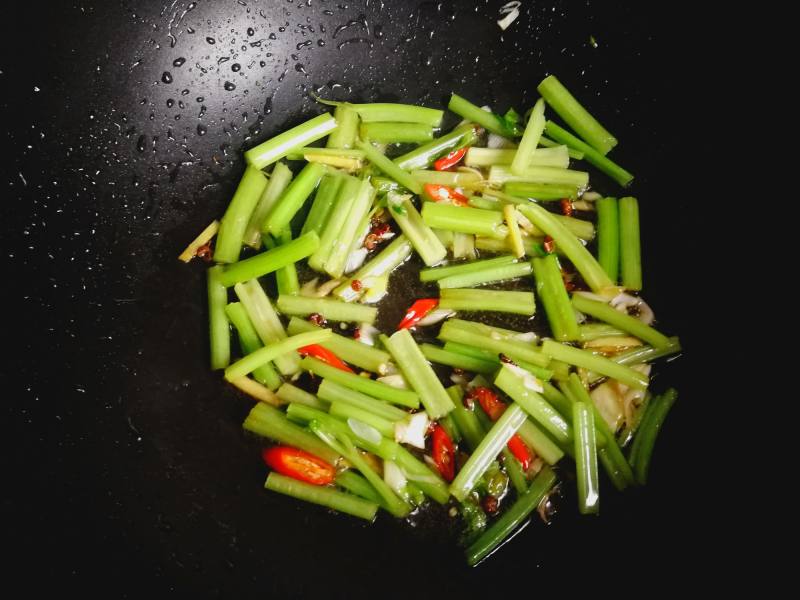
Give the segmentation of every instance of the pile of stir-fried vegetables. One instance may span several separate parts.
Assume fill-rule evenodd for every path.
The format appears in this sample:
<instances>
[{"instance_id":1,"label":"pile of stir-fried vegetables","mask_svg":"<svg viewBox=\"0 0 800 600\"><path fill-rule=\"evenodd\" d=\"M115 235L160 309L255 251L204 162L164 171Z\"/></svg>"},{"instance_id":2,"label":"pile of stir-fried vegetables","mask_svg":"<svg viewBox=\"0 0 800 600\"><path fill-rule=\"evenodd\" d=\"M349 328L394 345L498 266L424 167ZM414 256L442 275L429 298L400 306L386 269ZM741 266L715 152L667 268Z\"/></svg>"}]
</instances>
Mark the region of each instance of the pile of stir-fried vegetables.
<instances>
[{"instance_id":1,"label":"pile of stir-fried vegetables","mask_svg":"<svg viewBox=\"0 0 800 600\"><path fill-rule=\"evenodd\" d=\"M612 486L620 490L646 481L655 438L676 396L674 389L657 396L648 392L651 362L680 352L679 341L652 328L654 313L638 294L642 288L638 203L634 197L603 197L589 190L589 173L569 166L584 159L623 187L634 177L606 156L617 142L552 75L537 87L541 95L524 121L513 109L501 116L453 94L448 109L464 119L448 133L439 133L444 111L408 105L335 103L334 114L324 113L245 152L248 167L224 216L204 230L180 257L187 262L196 255L218 263L208 270L211 363L230 383L258 400L243 427L271 443L262 453L270 471L265 488L372 521L380 508L401 519L430 501L450 505L450 514L464 518L468 562L473 565L488 555L546 500L558 481L553 467L576 468L580 512L599 511L599 462ZM394 300L387 294L389 279L415 252L425 264L418 277L435 293L414 302L393 332L374 328L380 307ZM468 318L484 311L528 316L547 337L491 326ZM418 343L413 332L439 325L438 344ZM278 295L270 299L261 284L274 274ZM297 268L303 263L318 275L301 284ZM231 360L231 328L236 331L239 359ZM546 118L550 108L574 133ZM500 289L510 279L521 282L514 290ZM356 324L345 332L329 323ZM327 136L325 147L312 145Z\"/></svg>"}]
</instances>

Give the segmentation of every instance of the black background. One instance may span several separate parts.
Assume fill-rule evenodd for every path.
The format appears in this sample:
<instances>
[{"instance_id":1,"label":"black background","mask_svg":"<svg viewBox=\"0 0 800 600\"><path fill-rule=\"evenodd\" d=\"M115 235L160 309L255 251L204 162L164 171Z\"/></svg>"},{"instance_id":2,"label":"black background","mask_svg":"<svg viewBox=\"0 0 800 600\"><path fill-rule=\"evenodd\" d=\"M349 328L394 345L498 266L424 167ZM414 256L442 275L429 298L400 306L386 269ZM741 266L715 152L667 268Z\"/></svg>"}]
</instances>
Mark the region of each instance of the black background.
<instances>
[{"instance_id":1,"label":"black background","mask_svg":"<svg viewBox=\"0 0 800 600\"><path fill-rule=\"evenodd\" d=\"M500 2L281 1L252 0L111 2L33 2L8 8L1 25L0 82L3 295L5 352L2 361L2 454L5 575L36 592L50 586L128 597L175 592L208 596L256 595L337 597L476 595L513 586L589 585L613 591L638 578L689 577L701 563L712 533L700 408L712 398L704 376L707 339L694 294L705 282L706 260L698 233L713 217L705 201L709 144L695 122L714 121L712 97L720 70L709 39L697 36L702 18L689 8L638 3L524 1L520 18L504 33L495 23ZM407 101L441 107L452 90L502 110L513 104L523 111L535 101L537 81L554 71L621 140L613 157L638 175L632 192L642 201L646 293L667 332L680 333L686 352L656 383L675 383L683 393L664 430L654 458L651 484L621 497L608 491L600 519L579 518L565 501L554 524L530 526L489 562L470 571L442 526L407 527L383 516L371 527L261 491L264 472L252 442L242 435L240 423L250 404L207 371L203 265L185 266L174 258L191 238L224 209L243 169L241 150L320 111L306 90L341 99Z\"/></svg>"}]
</instances>

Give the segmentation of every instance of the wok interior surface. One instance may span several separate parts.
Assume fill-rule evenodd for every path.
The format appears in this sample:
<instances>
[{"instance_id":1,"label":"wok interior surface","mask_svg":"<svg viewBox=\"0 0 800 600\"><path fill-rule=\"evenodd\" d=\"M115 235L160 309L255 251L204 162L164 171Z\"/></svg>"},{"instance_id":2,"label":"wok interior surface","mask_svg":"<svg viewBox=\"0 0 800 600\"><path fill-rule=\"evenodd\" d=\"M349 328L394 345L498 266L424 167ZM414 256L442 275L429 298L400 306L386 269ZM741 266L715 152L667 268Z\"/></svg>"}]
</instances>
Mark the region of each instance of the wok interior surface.
<instances>
[{"instance_id":1,"label":"wok interior surface","mask_svg":"<svg viewBox=\"0 0 800 600\"><path fill-rule=\"evenodd\" d=\"M496 24L500 2L260 1L114 2L38 2L14 6L3 23L2 108L6 155L2 165L5 272L9 304L8 359L2 372L7 429L3 465L10 491L2 506L12 553L8 571L34 590L51 584L133 597L172 590L211 596L253 595L349 597L451 594L472 597L516 584L617 584L661 569L668 556L678 574L691 571L705 535L706 510L698 487L696 405L705 391L699 376L702 320L687 295L705 282L695 258L700 243L691 231L711 219L690 192L702 151L687 135L680 96L702 55L689 59L690 32L672 28L674 14L645 5L598 2L523 2L520 18L504 33ZM537 99L536 85L547 73L555 73L621 141L612 157L637 175L631 191L642 204L645 294L665 332L680 335L687 355L659 369L656 389L675 385L682 393L657 445L649 486L619 495L604 481L601 518L578 517L569 479L552 525L535 521L485 564L469 570L455 541L454 523L425 515L409 526L382 514L372 526L262 491L265 471L253 440L243 435L240 423L252 404L208 370L203 263L182 264L175 257L205 225L222 214L244 168L242 150L322 111L307 92L353 101L402 101L443 108L451 90L503 112L512 105L522 112ZM678 558L668 550L690 538L694 543ZM591 179L603 190L620 194L598 174ZM574 577L576 559L584 565L583 577Z\"/></svg>"}]
</instances>

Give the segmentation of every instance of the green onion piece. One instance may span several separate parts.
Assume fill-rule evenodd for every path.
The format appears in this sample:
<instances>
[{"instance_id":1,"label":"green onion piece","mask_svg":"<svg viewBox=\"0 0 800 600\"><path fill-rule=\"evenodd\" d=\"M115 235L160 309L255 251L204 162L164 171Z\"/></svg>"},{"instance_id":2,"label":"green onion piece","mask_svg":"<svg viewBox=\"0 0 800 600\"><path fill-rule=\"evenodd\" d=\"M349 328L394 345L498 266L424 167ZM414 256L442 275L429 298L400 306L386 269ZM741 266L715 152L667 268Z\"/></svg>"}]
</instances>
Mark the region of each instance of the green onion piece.
<instances>
[{"instance_id":1,"label":"green onion piece","mask_svg":"<svg viewBox=\"0 0 800 600\"><path fill-rule=\"evenodd\" d=\"M509 181L503 185L503 191L507 194L521 198L527 198L539 201L549 201L565 199L577 199L578 186L563 184L534 183L517 181Z\"/></svg>"},{"instance_id":2,"label":"green onion piece","mask_svg":"<svg viewBox=\"0 0 800 600\"><path fill-rule=\"evenodd\" d=\"M474 147L470 147L464 159L464 165L474 167L490 167L496 165L510 165L517 153L516 149L510 148L506 149ZM564 169L568 168L570 155L567 146L561 145L550 148L539 148L529 157L529 161L526 167L541 166L557 167Z\"/></svg>"},{"instance_id":3,"label":"green onion piece","mask_svg":"<svg viewBox=\"0 0 800 600\"><path fill-rule=\"evenodd\" d=\"M377 308L360 304L354 304L326 298L320 298L301 296L286 296L280 295L276 303L279 311L285 315L305 317L316 313L321 315L325 318L335 321L364 323L373 324L377 316Z\"/></svg>"},{"instance_id":4,"label":"green onion piece","mask_svg":"<svg viewBox=\"0 0 800 600\"><path fill-rule=\"evenodd\" d=\"M505 121L492 112L486 111L470 102L457 94L453 93L448 104L448 109L469 121L473 122L494 133L506 137L511 138L517 135L517 131L510 131Z\"/></svg>"},{"instance_id":5,"label":"green onion piece","mask_svg":"<svg viewBox=\"0 0 800 600\"><path fill-rule=\"evenodd\" d=\"M470 566L474 566L494 552L528 516L532 512L537 508L556 482L556 476L550 468L545 467L535 478L526 492L519 497L515 503L488 528L482 534L466 551L467 562Z\"/></svg>"},{"instance_id":6,"label":"green onion piece","mask_svg":"<svg viewBox=\"0 0 800 600\"><path fill-rule=\"evenodd\" d=\"M646 484L652 454L656 439L666 417L677 398L677 391L671 388L663 394L652 399L642 420L631 450L631 463L637 482L642 485Z\"/></svg>"},{"instance_id":7,"label":"green onion piece","mask_svg":"<svg viewBox=\"0 0 800 600\"><path fill-rule=\"evenodd\" d=\"M550 340L545 340L542 346L542 352L554 359L558 360L599 373L639 390L646 390L649 382L648 377L628 367L614 362L604 357L595 355L590 352L569 346Z\"/></svg>"},{"instance_id":8,"label":"green onion piece","mask_svg":"<svg viewBox=\"0 0 800 600\"><path fill-rule=\"evenodd\" d=\"M487 252L498 253L507 253L513 251L507 239L500 240L493 238L489 238L480 236L476 236L475 241L475 246L477 250L483 250ZM526 235L523 239L523 246L527 255L538 256L544 238L530 237ZM558 247L555 252L559 252Z\"/></svg>"},{"instance_id":9,"label":"green onion piece","mask_svg":"<svg viewBox=\"0 0 800 600\"><path fill-rule=\"evenodd\" d=\"M276 393L279 399L286 403L297 403L317 409L322 410L326 410L328 406L327 403L320 401L316 396L289 383L283 383L278 389Z\"/></svg>"},{"instance_id":10,"label":"green onion piece","mask_svg":"<svg viewBox=\"0 0 800 600\"><path fill-rule=\"evenodd\" d=\"M518 209L539 228L552 237L556 244L560 249L574 265L591 289L597 293L601 293L608 288L613 288L614 284L603 269L575 235L568 230L564 225L549 212L540 206L532 203L527 205L519 205Z\"/></svg>"},{"instance_id":11,"label":"green onion piece","mask_svg":"<svg viewBox=\"0 0 800 600\"><path fill-rule=\"evenodd\" d=\"M251 410L243 425L244 429L263 437L306 451L334 465L341 458L339 454L331 449L310 432L292 423L282 411L262 403L258 403Z\"/></svg>"},{"instance_id":12,"label":"green onion piece","mask_svg":"<svg viewBox=\"0 0 800 600\"><path fill-rule=\"evenodd\" d=\"M535 300L532 292L450 288L441 290L439 308L455 310L503 312L531 316L535 313Z\"/></svg>"},{"instance_id":13,"label":"green onion piece","mask_svg":"<svg viewBox=\"0 0 800 600\"><path fill-rule=\"evenodd\" d=\"M504 224L503 214L499 212L432 202L424 202L422 210L422 218L428 226L445 230L479 235L498 238L505 238L509 232Z\"/></svg>"},{"instance_id":14,"label":"green onion piece","mask_svg":"<svg viewBox=\"0 0 800 600\"><path fill-rule=\"evenodd\" d=\"M343 176L336 198L331 209L326 223L323 228L318 248L308 260L308 266L317 271L323 271L327 260L333 251L340 234L346 223L352 207L356 200L358 195L362 188L362 181L354 177L348 176Z\"/></svg>"},{"instance_id":15,"label":"green onion piece","mask_svg":"<svg viewBox=\"0 0 800 600\"><path fill-rule=\"evenodd\" d=\"M544 136L542 136L539 142L540 146L547 148L552 148L558 146L562 146L559 143ZM580 160L584 158L583 152L576 150L572 148L568 148L568 154L571 159Z\"/></svg>"},{"instance_id":16,"label":"green onion piece","mask_svg":"<svg viewBox=\"0 0 800 600\"><path fill-rule=\"evenodd\" d=\"M295 240L254 256L226 266L219 277L221 282L225 287L230 287L237 283L257 278L299 261L311 255L319 247L319 238L315 232L308 232Z\"/></svg>"},{"instance_id":17,"label":"green onion piece","mask_svg":"<svg viewBox=\"0 0 800 600\"><path fill-rule=\"evenodd\" d=\"M419 398L415 391L397 388L351 373L346 372L312 357L305 357L301 362L301 367L305 370L332 381L348 388L391 403L413 408L419 408Z\"/></svg>"},{"instance_id":18,"label":"green onion piece","mask_svg":"<svg viewBox=\"0 0 800 600\"><path fill-rule=\"evenodd\" d=\"M228 319L225 311L227 303L227 290L221 282L222 266L215 266L208 269L207 282L207 288L209 312L209 332L211 359L210 357L212 371L225 368L230 364L230 331Z\"/></svg>"},{"instance_id":19,"label":"green onion piece","mask_svg":"<svg viewBox=\"0 0 800 600\"><path fill-rule=\"evenodd\" d=\"M389 338L386 344L388 349L405 378L417 393L428 414L432 420L440 419L453 409L454 405L441 383L420 349L407 329L403 329L398 331Z\"/></svg>"},{"instance_id":20,"label":"green onion piece","mask_svg":"<svg viewBox=\"0 0 800 600\"><path fill-rule=\"evenodd\" d=\"M408 416L408 412L360 392L334 382L335 381L325 378L318 389L318 398L330 403L347 404L391 422L402 420Z\"/></svg>"},{"instance_id":21,"label":"green onion piece","mask_svg":"<svg viewBox=\"0 0 800 600\"><path fill-rule=\"evenodd\" d=\"M400 168L406 170L423 169L429 167L438 158L458 148L471 145L478 137L475 125L469 124L457 128L447 134L441 136L399 157L395 158L393 162Z\"/></svg>"},{"instance_id":22,"label":"green onion piece","mask_svg":"<svg viewBox=\"0 0 800 600\"><path fill-rule=\"evenodd\" d=\"M387 276L396 268L405 262L410 256L413 250L411 242L403 235L399 235L389 244L365 264L341 285L334 290L333 294L348 302L357 299L361 294L361 290L357 291L352 285L354 281L363 282L370 278Z\"/></svg>"},{"instance_id":23,"label":"green onion piece","mask_svg":"<svg viewBox=\"0 0 800 600\"><path fill-rule=\"evenodd\" d=\"M307 163L297 177L292 181L278 200L273 206L264 223L264 229L275 236L287 228L295 215L302 207L305 202L317 186L326 168L320 163Z\"/></svg>"},{"instance_id":24,"label":"green onion piece","mask_svg":"<svg viewBox=\"0 0 800 600\"><path fill-rule=\"evenodd\" d=\"M402 191L402 186L396 182L388 178L375 176L370 179L378 194L384 194L390 191Z\"/></svg>"},{"instance_id":25,"label":"green onion piece","mask_svg":"<svg viewBox=\"0 0 800 600\"><path fill-rule=\"evenodd\" d=\"M638 291L642 289L642 274L640 240L639 210L637 199L629 196L619 199L620 240L620 258L622 283L625 288Z\"/></svg>"},{"instance_id":26,"label":"green onion piece","mask_svg":"<svg viewBox=\"0 0 800 600\"><path fill-rule=\"evenodd\" d=\"M532 110L523 135L511 164L511 171L516 175L523 175L526 169L531 165L532 159L535 155L539 140L544 130L545 122L544 112L545 110L545 101L541 97L535 104Z\"/></svg>"},{"instance_id":27,"label":"green onion piece","mask_svg":"<svg viewBox=\"0 0 800 600\"><path fill-rule=\"evenodd\" d=\"M344 489L349 492L377 505L382 506L382 499L368 481L362 476L356 473L352 470L348 469L338 474L335 480L336 485Z\"/></svg>"},{"instance_id":28,"label":"green onion piece","mask_svg":"<svg viewBox=\"0 0 800 600\"><path fill-rule=\"evenodd\" d=\"M503 364L495 377L494 384L509 396L520 406L558 442L564 445L572 440L572 429L569 424L534 388L533 382L527 380L531 377L527 375L522 376L508 364Z\"/></svg>"},{"instance_id":29,"label":"green onion piece","mask_svg":"<svg viewBox=\"0 0 800 600\"><path fill-rule=\"evenodd\" d=\"M442 110L413 105L394 103L365 103L349 105L358 113L362 122L367 123L392 121L402 123L417 123L436 128L440 126L444 114Z\"/></svg>"},{"instance_id":30,"label":"green onion piece","mask_svg":"<svg viewBox=\"0 0 800 600\"><path fill-rule=\"evenodd\" d=\"M318 331L308 332L289 337L283 340L267 345L243 358L225 369L225 378L229 381L245 376L260 366L284 354L308 345L317 344L325 341L331 334L330 330L321 329Z\"/></svg>"},{"instance_id":31,"label":"green onion piece","mask_svg":"<svg viewBox=\"0 0 800 600\"><path fill-rule=\"evenodd\" d=\"M456 171L416 170L410 173L420 184L431 184L444 185L449 187L478 188L483 180L479 174L469 171L464 172Z\"/></svg>"},{"instance_id":32,"label":"green onion piece","mask_svg":"<svg viewBox=\"0 0 800 600\"><path fill-rule=\"evenodd\" d=\"M556 257L552 254L542 258L533 258L532 264L536 285L536 291L545 309L553 336L560 341L570 341L579 339L580 335L577 319L567 293Z\"/></svg>"},{"instance_id":33,"label":"green onion piece","mask_svg":"<svg viewBox=\"0 0 800 600\"><path fill-rule=\"evenodd\" d=\"M669 338L641 321L617 310L604 302L597 301L575 293L572 297L572 303L576 310L612 325L642 340L659 349L664 349L672 346Z\"/></svg>"},{"instance_id":34,"label":"green onion piece","mask_svg":"<svg viewBox=\"0 0 800 600\"><path fill-rule=\"evenodd\" d=\"M276 281L279 295L289 295L298 294L300 289L296 266L294 263L292 263L276 271ZM288 228L279 235L280 243L285 244L292 241L291 230Z\"/></svg>"},{"instance_id":35,"label":"green onion piece","mask_svg":"<svg viewBox=\"0 0 800 600\"><path fill-rule=\"evenodd\" d=\"M619 218L617 198L609 198L598 199L595 204L597 213L598 261L608 275L611 281L615 284L618 280L620 257Z\"/></svg>"},{"instance_id":36,"label":"green onion piece","mask_svg":"<svg viewBox=\"0 0 800 600\"><path fill-rule=\"evenodd\" d=\"M262 343L243 305L238 302L227 304L225 311L228 318L237 330L243 356L249 354L257 350L262 347ZM261 383L271 390L276 390L281 384L281 378L269 362L268 363L253 371L253 376L255 380Z\"/></svg>"},{"instance_id":37,"label":"green onion piece","mask_svg":"<svg viewBox=\"0 0 800 600\"><path fill-rule=\"evenodd\" d=\"M441 289L469 287L513 279L531 274L532 272L532 267L530 263L526 261L499 267L495 267L488 269L465 274L446 277L439 280L438 284Z\"/></svg>"},{"instance_id":38,"label":"green onion piece","mask_svg":"<svg viewBox=\"0 0 800 600\"><path fill-rule=\"evenodd\" d=\"M387 373L390 356L387 352L353 339L338 334L334 332L330 339L321 345L332 352L341 359L350 364L369 371L383 375ZM316 330L320 327L308 321L302 320L296 317L291 317L287 330L290 335L295 335L299 333Z\"/></svg>"},{"instance_id":39,"label":"green onion piece","mask_svg":"<svg viewBox=\"0 0 800 600\"><path fill-rule=\"evenodd\" d=\"M318 188L311 208L302 228L301 233L303 234L309 231L313 231L321 236L336 202L337 197L343 178L337 174L329 173L323 177Z\"/></svg>"},{"instance_id":40,"label":"green onion piece","mask_svg":"<svg viewBox=\"0 0 800 600\"><path fill-rule=\"evenodd\" d=\"M582 188L588 186L589 176L588 172L544 166L525 167L519 175L513 173L507 165L495 165L490 168L488 179L491 184L505 184L509 182L521 182L556 185L567 185Z\"/></svg>"},{"instance_id":41,"label":"green onion piece","mask_svg":"<svg viewBox=\"0 0 800 600\"><path fill-rule=\"evenodd\" d=\"M450 492L458 501L463 501L469 493L475 486L477 482L504 447L526 420L526 414L520 406L514 403L509 406L500 418L496 421L454 479L450 486Z\"/></svg>"},{"instance_id":42,"label":"green onion piece","mask_svg":"<svg viewBox=\"0 0 800 600\"><path fill-rule=\"evenodd\" d=\"M336 107L333 114L338 126L329 136L326 144L327 148L336 149L349 149L353 147L358 132L359 120L358 113L352 105L347 104L343 104Z\"/></svg>"},{"instance_id":43,"label":"green onion piece","mask_svg":"<svg viewBox=\"0 0 800 600\"><path fill-rule=\"evenodd\" d=\"M446 277L473 273L483 271L491 268L515 264L517 261L514 256L509 255L490 259L465 262L434 268L422 269L420 272L420 281L425 282L437 281Z\"/></svg>"},{"instance_id":44,"label":"green onion piece","mask_svg":"<svg viewBox=\"0 0 800 600\"><path fill-rule=\"evenodd\" d=\"M357 141L356 145L359 149L363 150L367 159L378 169L391 178L395 180L401 185L416 194L420 194L422 190L422 185L406 171L401 168L390 159L382 154L369 142Z\"/></svg>"},{"instance_id":45,"label":"green onion piece","mask_svg":"<svg viewBox=\"0 0 800 600\"><path fill-rule=\"evenodd\" d=\"M390 438L394 438L394 424L390 421L354 406L354 405L343 402L335 402L331 404L329 412L331 415L344 420L351 418L366 424L374 428L385 437Z\"/></svg>"},{"instance_id":46,"label":"green onion piece","mask_svg":"<svg viewBox=\"0 0 800 600\"><path fill-rule=\"evenodd\" d=\"M248 164L258 169L262 169L286 156L293 150L303 147L329 134L337 128L337 121L328 113L324 113L282 133L245 152L245 158Z\"/></svg>"},{"instance_id":47,"label":"green onion piece","mask_svg":"<svg viewBox=\"0 0 800 600\"><path fill-rule=\"evenodd\" d=\"M362 123L360 127L360 137L362 140L380 143L420 143L433 140L433 130L430 126L419 123L387 122L370 122Z\"/></svg>"},{"instance_id":48,"label":"green onion piece","mask_svg":"<svg viewBox=\"0 0 800 600\"><path fill-rule=\"evenodd\" d=\"M332 278L339 278L343 273L353 241L359 234L359 228L363 220L369 213L375 193L368 180L363 180L356 195L346 219L338 234L324 265L325 270Z\"/></svg>"},{"instance_id":49,"label":"green onion piece","mask_svg":"<svg viewBox=\"0 0 800 600\"><path fill-rule=\"evenodd\" d=\"M453 352L448 351L437 346L429 344L423 344L419 346L427 360L438 364L442 364L474 373L487 374L493 373L497 368L497 364L492 362Z\"/></svg>"},{"instance_id":50,"label":"green onion piece","mask_svg":"<svg viewBox=\"0 0 800 600\"><path fill-rule=\"evenodd\" d=\"M503 464L509 476L509 478L517 494L523 494L527 489L527 482L525 474L522 469L521 465L514 455L506 447L502 451Z\"/></svg>"},{"instance_id":51,"label":"green onion piece","mask_svg":"<svg viewBox=\"0 0 800 600\"><path fill-rule=\"evenodd\" d=\"M446 342L443 349L451 353L461 354L468 357L479 359L485 362L491 362L494 366L494 372L498 369L501 362L498 354L485 349L454 342ZM553 375L552 371L526 362L518 359L513 362L522 368L530 372L542 381L548 381Z\"/></svg>"},{"instance_id":52,"label":"green onion piece","mask_svg":"<svg viewBox=\"0 0 800 600\"><path fill-rule=\"evenodd\" d=\"M588 323L579 326L580 335L579 339L583 342L587 342L606 337L619 337L628 335L625 331L604 323Z\"/></svg>"},{"instance_id":53,"label":"green onion piece","mask_svg":"<svg viewBox=\"0 0 800 600\"><path fill-rule=\"evenodd\" d=\"M421 215L414 206L409 197L404 197L401 203L392 206L391 211L392 216L423 261L427 266L431 266L443 260L447 255L447 250L431 229L423 220Z\"/></svg>"},{"instance_id":54,"label":"green onion piece","mask_svg":"<svg viewBox=\"0 0 800 600\"><path fill-rule=\"evenodd\" d=\"M633 174L629 172L584 142L573 135L565 129L559 126L551 121L547 121L545 129L546 133L558 142L564 144L573 149L584 153L585 159L617 182L621 186L626 187L630 185L634 178Z\"/></svg>"},{"instance_id":55,"label":"green onion piece","mask_svg":"<svg viewBox=\"0 0 800 600\"><path fill-rule=\"evenodd\" d=\"M479 445L485 434L485 431L478 418L473 411L466 408L463 403L464 390L459 386L455 385L447 388L447 392L454 404L455 408L449 415L455 423L471 451L474 451Z\"/></svg>"},{"instance_id":56,"label":"green onion piece","mask_svg":"<svg viewBox=\"0 0 800 600\"><path fill-rule=\"evenodd\" d=\"M234 285L234 291L244 307L259 337L264 345L272 344L286 338L287 336L279 317L258 280L254 280ZM299 355L295 353L288 353L275 358L275 365L283 375L288 376L296 374L299 370Z\"/></svg>"},{"instance_id":57,"label":"green onion piece","mask_svg":"<svg viewBox=\"0 0 800 600\"><path fill-rule=\"evenodd\" d=\"M276 472L271 472L267 477L264 487L269 490L301 500L336 510L372 522L378 509L378 504L357 497L334 489L329 487L314 485L281 475Z\"/></svg>"},{"instance_id":58,"label":"green onion piece","mask_svg":"<svg viewBox=\"0 0 800 600\"><path fill-rule=\"evenodd\" d=\"M440 330L439 339L446 342L454 342L485 349L498 354L505 354L513 360L519 359L540 367L548 367L549 359L531 342L514 339L521 335L519 332L493 327L480 323L451 318L446 321Z\"/></svg>"},{"instance_id":59,"label":"green onion piece","mask_svg":"<svg viewBox=\"0 0 800 600\"><path fill-rule=\"evenodd\" d=\"M546 463L550 465L556 464L564 455L564 451L552 440L550 436L546 433L529 418L520 428L517 433L524 442Z\"/></svg>"},{"instance_id":60,"label":"green onion piece","mask_svg":"<svg viewBox=\"0 0 800 600\"><path fill-rule=\"evenodd\" d=\"M267 179L261 171L252 167L248 167L245 172L229 205L221 220L214 251L214 260L219 263L234 263L238 261L247 225L267 185Z\"/></svg>"},{"instance_id":61,"label":"green onion piece","mask_svg":"<svg viewBox=\"0 0 800 600\"><path fill-rule=\"evenodd\" d=\"M537 89L542 96L561 118L591 146L603 155L607 154L617 143L616 138L601 125L575 98L561 83L553 74L541 81Z\"/></svg>"},{"instance_id":62,"label":"green onion piece","mask_svg":"<svg viewBox=\"0 0 800 600\"><path fill-rule=\"evenodd\" d=\"M583 402L578 402L573 405L574 447L577 475L578 499L580 514L597 514L599 510L599 482L597 460L597 452L594 421L594 412Z\"/></svg>"},{"instance_id":63,"label":"green onion piece","mask_svg":"<svg viewBox=\"0 0 800 600\"><path fill-rule=\"evenodd\" d=\"M291 181L293 175L286 163L280 162L274 166L268 182L250 218L245 231L243 242L255 249L259 249L262 243L261 236L262 228L267 216L275 203L283 193Z\"/></svg>"}]
</instances>

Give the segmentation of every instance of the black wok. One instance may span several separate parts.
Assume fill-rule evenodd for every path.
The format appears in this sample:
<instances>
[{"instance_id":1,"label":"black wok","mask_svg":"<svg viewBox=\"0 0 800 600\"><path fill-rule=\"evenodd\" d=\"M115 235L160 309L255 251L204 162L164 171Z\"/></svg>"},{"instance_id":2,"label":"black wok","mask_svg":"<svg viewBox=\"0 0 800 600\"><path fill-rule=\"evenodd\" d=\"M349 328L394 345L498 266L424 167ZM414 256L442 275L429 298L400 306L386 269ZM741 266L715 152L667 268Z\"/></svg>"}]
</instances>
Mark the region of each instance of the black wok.
<instances>
[{"instance_id":1,"label":"black wok","mask_svg":"<svg viewBox=\"0 0 800 600\"><path fill-rule=\"evenodd\" d=\"M657 571L669 558L684 575L694 568L693 551L702 547L704 508L695 498L697 437L691 424L702 386L692 348L700 345L697 323L684 292L704 282L691 260L698 246L692 229L707 218L688 195L675 190L675 175L689 158L675 154L686 142L677 88L693 76L690 32L669 29L672 19L644 3L523 2L521 17L504 33L496 24L500 2L281 1L85 1L80 3L36 2L10 7L4 19L0 77L5 157L2 164L6 327L3 473L9 489L1 506L10 554L3 570L34 592L50 586L131 597L167 594L342 597L473 596L518 585L602 585L620 591L622 582ZM688 355L661 370L658 386L674 383L683 393L656 449L650 486L621 496L605 488L601 518L577 517L573 497L565 498L552 525L532 524L484 565L468 570L447 524L423 519L413 528L382 515L372 527L262 491L265 472L253 442L242 434L241 421L251 405L207 369L203 264L182 265L175 256L198 231L223 211L243 169L242 150L320 111L307 92L340 99L405 101L441 107L452 90L492 107L527 109L536 98L535 84L550 71L556 73L621 140L615 157L638 176L632 192L642 200L647 295L666 331L680 333ZM686 553L675 559L668 549L678 542ZM681 189L690 188L692 174L683 171Z\"/></svg>"}]
</instances>

